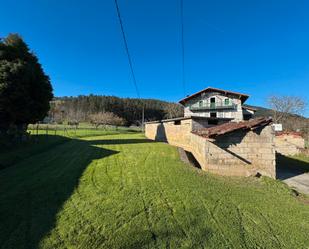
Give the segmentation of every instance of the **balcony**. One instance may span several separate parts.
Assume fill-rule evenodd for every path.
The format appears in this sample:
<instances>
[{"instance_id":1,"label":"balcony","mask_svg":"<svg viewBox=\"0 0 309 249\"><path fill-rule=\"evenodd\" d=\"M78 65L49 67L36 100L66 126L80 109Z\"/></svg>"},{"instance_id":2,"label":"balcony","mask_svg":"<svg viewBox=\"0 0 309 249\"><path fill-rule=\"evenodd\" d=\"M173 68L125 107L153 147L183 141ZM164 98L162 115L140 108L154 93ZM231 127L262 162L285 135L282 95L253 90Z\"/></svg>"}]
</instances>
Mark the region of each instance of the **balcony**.
<instances>
[{"instance_id":1,"label":"balcony","mask_svg":"<svg viewBox=\"0 0 309 249\"><path fill-rule=\"evenodd\" d=\"M237 105L233 103L225 103L221 102L209 103L203 103L201 102L190 106L190 110L193 111L199 111L216 110L233 109L237 109Z\"/></svg>"}]
</instances>

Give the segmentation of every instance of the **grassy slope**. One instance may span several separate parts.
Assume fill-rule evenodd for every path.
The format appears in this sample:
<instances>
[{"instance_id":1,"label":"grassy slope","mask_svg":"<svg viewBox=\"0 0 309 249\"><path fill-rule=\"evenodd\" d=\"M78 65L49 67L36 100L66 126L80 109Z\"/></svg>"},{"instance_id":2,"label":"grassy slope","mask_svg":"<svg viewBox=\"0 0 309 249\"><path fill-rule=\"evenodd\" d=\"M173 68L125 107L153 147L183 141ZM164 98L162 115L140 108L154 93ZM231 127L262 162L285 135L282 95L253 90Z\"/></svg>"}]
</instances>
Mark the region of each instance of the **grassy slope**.
<instances>
[{"instance_id":1,"label":"grassy slope","mask_svg":"<svg viewBox=\"0 0 309 249\"><path fill-rule=\"evenodd\" d=\"M176 149L166 144L149 142L140 134L120 134L86 138L82 140L70 139L46 151L32 156L6 169L0 171L0 248L140 248L144 247L177 248L309 248L309 206L301 203L293 197L284 184L269 179L239 178L229 178L210 175L192 168L180 162Z\"/></svg>"}]
</instances>

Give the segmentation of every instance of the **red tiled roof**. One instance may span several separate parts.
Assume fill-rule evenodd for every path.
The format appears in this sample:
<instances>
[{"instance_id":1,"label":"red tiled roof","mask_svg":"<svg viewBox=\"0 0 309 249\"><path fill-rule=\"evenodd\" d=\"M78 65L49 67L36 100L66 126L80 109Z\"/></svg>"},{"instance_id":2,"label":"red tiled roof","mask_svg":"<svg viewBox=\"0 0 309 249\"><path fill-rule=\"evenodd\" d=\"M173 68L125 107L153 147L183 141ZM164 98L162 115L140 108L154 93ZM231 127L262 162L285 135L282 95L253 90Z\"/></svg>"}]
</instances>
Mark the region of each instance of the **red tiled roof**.
<instances>
[{"instance_id":1,"label":"red tiled roof","mask_svg":"<svg viewBox=\"0 0 309 249\"><path fill-rule=\"evenodd\" d=\"M210 87L208 87L204 89L185 98L179 101L179 103L183 104L190 99L202 93L207 92L217 92L225 94L230 94L239 96L243 104L249 97L249 95L240 93L239 92L235 92L221 89Z\"/></svg>"},{"instance_id":2,"label":"red tiled roof","mask_svg":"<svg viewBox=\"0 0 309 249\"><path fill-rule=\"evenodd\" d=\"M199 130L191 132L193 133L203 137L210 138L214 138L218 136L238 130L254 130L260 127L262 127L266 126L272 122L272 118L267 118L262 117L254 119L248 121L236 122L230 122L208 128L199 129Z\"/></svg>"},{"instance_id":3,"label":"red tiled roof","mask_svg":"<svg viewBox=\"0 0 309 249\"><path fill-rule=\"evenodd\" d=\"M282 131L280 132L276 132L275 135L278 136L284 136L286 135L296 137L303 137L302 133L301 132L291 131Z\"/></svg>"}]
</instances>

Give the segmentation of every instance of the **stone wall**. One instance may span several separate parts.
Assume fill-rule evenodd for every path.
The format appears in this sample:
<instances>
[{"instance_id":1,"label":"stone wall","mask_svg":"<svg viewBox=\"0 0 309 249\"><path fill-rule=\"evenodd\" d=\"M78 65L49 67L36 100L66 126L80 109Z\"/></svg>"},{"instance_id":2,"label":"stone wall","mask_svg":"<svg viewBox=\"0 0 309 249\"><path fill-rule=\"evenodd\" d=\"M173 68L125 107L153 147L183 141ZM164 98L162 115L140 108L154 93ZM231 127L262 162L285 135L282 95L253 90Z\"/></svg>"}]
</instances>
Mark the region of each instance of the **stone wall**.
<instances>
[{"instance_id":1,"label":"stone wall","mask_svg":"<svg viewBox=\"0 0 309 249\"><path fill-rule=\"evenodd\" d=\"M145 126L145 133L146 137L153 140L166 142L172 145L185 148L185 147L190 146L190 141L192 126L192 120L190 119L186 119L184 120L180 120L180 124L175 125L175 121L166 122L162 122L146 123Z\"/></svg>"},{"instance_id":2,"label":"stone wall","mask_svg":"<svg viewBox=\"0 0 309 249\"><path fill-rule=\"evenodd\" d=\"M237 176L247 176L259 174L275 178L276 174L275 169L275 152L273 139L274 135L271 126L267 126L255 131L238 131L223 135L214 140L207 139L192 133L192 119L181 120L181 124L175 125L174 121L168 122L152 123L146 124L145 131L146 137L153 140L167 142L172 145L180 147L192 153L200 165L203 170L222 175Z\"/></svg>"},{"instance_id":3,"label":"stone wall","mask_svg":"<svg viewBox=\"0 0 309 249\"><path fill-rule=\"evenodd\" d=\"M238 131L220 136L215 141L207 141L207 157L206 170L225 175L232 175L247 176L259 174L275 178L276 176L276 165L275 150L273 140L273 132L271 126L267 126L254 131Z\"/></svg>"},{"instance_id":4,"label":"stone wall","mask_svg":"<svg viewBox=\"0 0 309 249\"><path fill-rule=\"evenodd\" d=\"M276 135L274 140L276 149L277 152L284 155L295 155L301 153L302 149L306 148L305 147L305 141L303 137L300 134L296 133L280 133Z\"/></svg>"}]
</instances>

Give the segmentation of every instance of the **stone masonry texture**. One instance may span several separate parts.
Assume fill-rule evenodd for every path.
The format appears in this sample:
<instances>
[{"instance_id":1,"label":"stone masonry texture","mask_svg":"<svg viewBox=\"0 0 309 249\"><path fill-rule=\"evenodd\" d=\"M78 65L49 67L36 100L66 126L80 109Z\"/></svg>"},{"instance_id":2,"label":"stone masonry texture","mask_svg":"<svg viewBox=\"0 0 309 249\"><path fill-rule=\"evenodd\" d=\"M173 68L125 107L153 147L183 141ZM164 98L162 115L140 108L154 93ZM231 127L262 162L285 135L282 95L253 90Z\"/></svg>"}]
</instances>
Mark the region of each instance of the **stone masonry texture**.
<instances>
[{"instance_id":1,"label":"stone masonry texture","mask_svg":"<svg viewBox=\"0 0 309 249\"><path fill-rule=\"evenodd\" d=\"M192 118L185 120L181 120L180 124L173 122L162 122L146 124L145 131L146 137L153 140L165 142L175 146L180 147L187 151L191 152L199 163L202 169L216 174L232 176L247 176L259 174L275 178L276 174L274 138L274 134L271 126L266 126L253 131L237 131L220 136L215 139L207 139L192 133Z\"/></svg>"}]
</instances>

